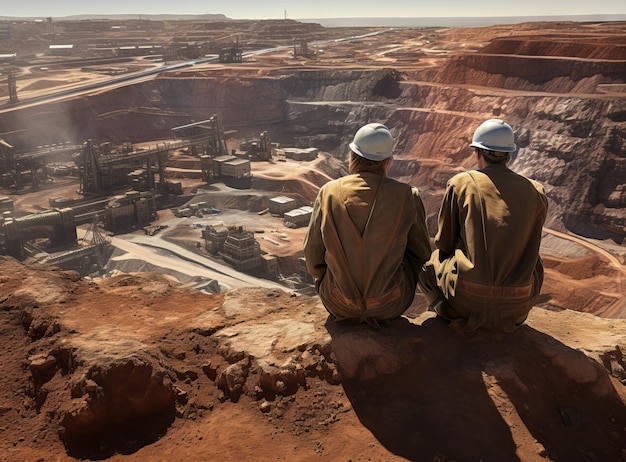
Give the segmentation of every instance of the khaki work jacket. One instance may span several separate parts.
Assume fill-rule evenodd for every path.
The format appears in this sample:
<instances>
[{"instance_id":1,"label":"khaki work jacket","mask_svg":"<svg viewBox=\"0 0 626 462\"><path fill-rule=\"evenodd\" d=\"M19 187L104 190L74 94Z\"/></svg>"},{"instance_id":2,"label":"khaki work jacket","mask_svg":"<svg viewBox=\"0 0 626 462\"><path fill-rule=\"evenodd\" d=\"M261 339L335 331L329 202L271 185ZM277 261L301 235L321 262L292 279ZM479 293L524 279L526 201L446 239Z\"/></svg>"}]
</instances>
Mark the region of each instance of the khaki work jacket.
<instances>
[{"instance_id":1,"label":"khaki work jacket","mask_svg":"<svg viewBox=\"0 0 626 462\"><path fill-rule=\"evenodd\" d=\"M370 317L383 320L397 317L408 308L414 298L418 275L422 266L430 257L431 249L425 221L425 210L417 189L405 184L373 172L351 175L329 182L321 188L317 197L304 244L304 251L308 270L315 277L319 295L326 308L338 318L357 318L362 320Z\"/></svg>"},{"instance_id":2,"label":"khaki work jacket","mask_svg":"<svg viewBox=\"0 0 626 462\"><path fill-rule=\"evenodd\" d=\"M502 330L509 330L524 320L537 299L543 279L543 268L539 253L543 226L547 212L547 199L543 188L539 183L517 174L504 165L492 164L482 169L457 174L449 181L438 219L438 230L435 240L436 249L429 263L434 266L437 284L445 299L459 317L469 319L468 325L473 328L482 326Z\"/></svg>"}]
</instances>

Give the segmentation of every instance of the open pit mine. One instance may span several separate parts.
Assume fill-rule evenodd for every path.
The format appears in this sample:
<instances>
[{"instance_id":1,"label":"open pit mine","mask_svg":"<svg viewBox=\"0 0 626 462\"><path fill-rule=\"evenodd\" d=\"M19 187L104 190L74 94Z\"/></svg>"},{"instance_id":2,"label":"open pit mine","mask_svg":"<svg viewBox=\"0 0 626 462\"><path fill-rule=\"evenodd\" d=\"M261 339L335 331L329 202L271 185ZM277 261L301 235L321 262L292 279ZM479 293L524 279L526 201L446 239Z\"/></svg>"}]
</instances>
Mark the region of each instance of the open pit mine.
<instances>
[{"instance_id":1,"label":"open pit mine","mask_svg":"<svg viewBox=\"0 0 626 462\"><path fill-rule=\"evenodd\" d=\"M622 352L626 345L626 25L622 23L530 23L479 28L329 28L290 20L236 21L216 17L192 20L61 20L0 22L0 346L3 351L0 384L0 460L205 460L209 453L222 460L553 460L626 461L626 375ZM448 178L473 166L468 145L474 130L484 119L503 118L514 128L519 149L510 168L545 185L550 205L541 249L547 273L541 297L526 326L508 337L486 333L460 337L426 311L420 293L405 317L381 333L354 326L344 330L328 323L303 260L302 242L317 192L325 182L345 174L349 140L362 124L377 121L388 125L396 139L390 176L418 187L427 209L429 232L434 236L438 211Z\"/></svg>"}]
</instances>

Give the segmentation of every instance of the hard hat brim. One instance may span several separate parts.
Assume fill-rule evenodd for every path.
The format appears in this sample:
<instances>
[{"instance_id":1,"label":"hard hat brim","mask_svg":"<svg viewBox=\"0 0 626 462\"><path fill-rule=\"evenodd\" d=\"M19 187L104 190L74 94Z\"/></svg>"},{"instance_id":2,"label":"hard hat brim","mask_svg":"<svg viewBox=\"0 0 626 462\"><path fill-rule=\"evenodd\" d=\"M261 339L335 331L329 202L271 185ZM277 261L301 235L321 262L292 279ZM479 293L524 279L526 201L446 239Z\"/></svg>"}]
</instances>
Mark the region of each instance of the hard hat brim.
<instances>
[{"instance_id":1,"label":"hard hat brim","mask_svg":"<svg viewBox=\"0 0 626 462\"><path fill-rule=\"evenodd\" d=\"M517 151L517 145L513 143L513 146L489 146L479 142L472 142L468 147L484 149L489 151L498 152L513 152Z\"/></svg>"},{"instance_id":2,"label":"hard hat brim","mask_svg":"<svg viewBox=\"0 0 626 462\"><path fill-rule=\"evenodd\" d=\"M358 155L366 159L379 162L384 160L392 156L392 152L387 155L381 155L366 153L361 150L354 142L350 142L349 146L352 151Z\"/></svg>"}]
</instances>

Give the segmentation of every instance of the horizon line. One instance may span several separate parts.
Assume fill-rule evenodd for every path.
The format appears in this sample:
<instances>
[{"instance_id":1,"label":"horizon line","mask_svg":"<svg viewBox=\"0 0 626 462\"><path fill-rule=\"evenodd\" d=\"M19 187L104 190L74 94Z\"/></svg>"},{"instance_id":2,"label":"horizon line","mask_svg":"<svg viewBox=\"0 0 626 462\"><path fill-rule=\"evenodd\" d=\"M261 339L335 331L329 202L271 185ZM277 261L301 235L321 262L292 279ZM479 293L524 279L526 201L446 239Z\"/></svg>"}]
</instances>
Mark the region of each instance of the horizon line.
<instances>
[{"instance_id":1,"label":"horizon line","mask_svg":"<svg viewBox=\"0 0 626 462\"><path fill-rule=\"evenodd\" d=\"M0 15L0 18L38 18L42 17L63 18L67 18L81 16L98 16L102 17L113 16L137 16L141 17L158 16L220 16L232 20L257 20L270 19L305 20L354 19L438 19L447 19L451 18L458 19L514 18L547 18L566 17L600 17L613 16L626 17L626 12L622 13L583 13L561 14L529 14L525 15L521 14L515 15L488 15L472 16L468 15L460 16L372 16L344 16L322 17L311 17L245 18L233 18L221 13L79 13L60 16L40 15Z\"/></svg>"}]
</instances>

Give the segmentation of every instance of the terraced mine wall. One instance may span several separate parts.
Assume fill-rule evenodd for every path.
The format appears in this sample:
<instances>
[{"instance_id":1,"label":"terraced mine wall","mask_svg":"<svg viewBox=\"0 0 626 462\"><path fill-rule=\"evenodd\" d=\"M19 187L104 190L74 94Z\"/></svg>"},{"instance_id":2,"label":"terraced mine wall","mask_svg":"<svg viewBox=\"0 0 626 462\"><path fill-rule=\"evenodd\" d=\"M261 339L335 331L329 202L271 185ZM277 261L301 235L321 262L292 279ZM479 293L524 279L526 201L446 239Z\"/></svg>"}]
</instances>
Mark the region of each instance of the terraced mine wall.
<instances>
[{"instance_id":1,"label":"terraced mine wall","mask_svg":"<svg viewBox=\"0 0 626 462\"><path fill-rule=\"evenodd\" d=\"M623 79L626 68L626 61L613 61L543 56L525 56L477 53L464 55L450 62L440 73L441 82L456 83L479 82L481 86L495 87L516 90L564 93L572 92L579 93L595 93L599 84L618 82Z\"/></svg>"},{"instance_id":2,"label":"terraced mine wall","mask_svg":"<svg viewBox=\"0 0 626 462\"><path fill-rule=\"evenodd\" d=\"M520 150L512 165L514 170L545 183L550 200L549 225L558 229L567 229L586 236L623 242L626 232L626 93L607 94L597 90L604 84L619 89L626 83L626 60L565 59L475 53L461 55L448 61L433 79L426 80L391 69L365 70L325 70L313 69L253 72L249 69L209 70L183 70L138 84L79 99L30 107L0 118L9 141L17 146L91 139L95 141L134 142L171 138L171 128L218 114L225 129L236 129L242 138L267 130L273 141L292 146L315 147L343 158L352 134L362 124L376 119L389 125L397 137L396 157L391 174L421 188L433 222L447 179L461 169L474 167L467 145L476 126L488 117L504 117L515 129Z\"/></svg>"}]
</instances>

